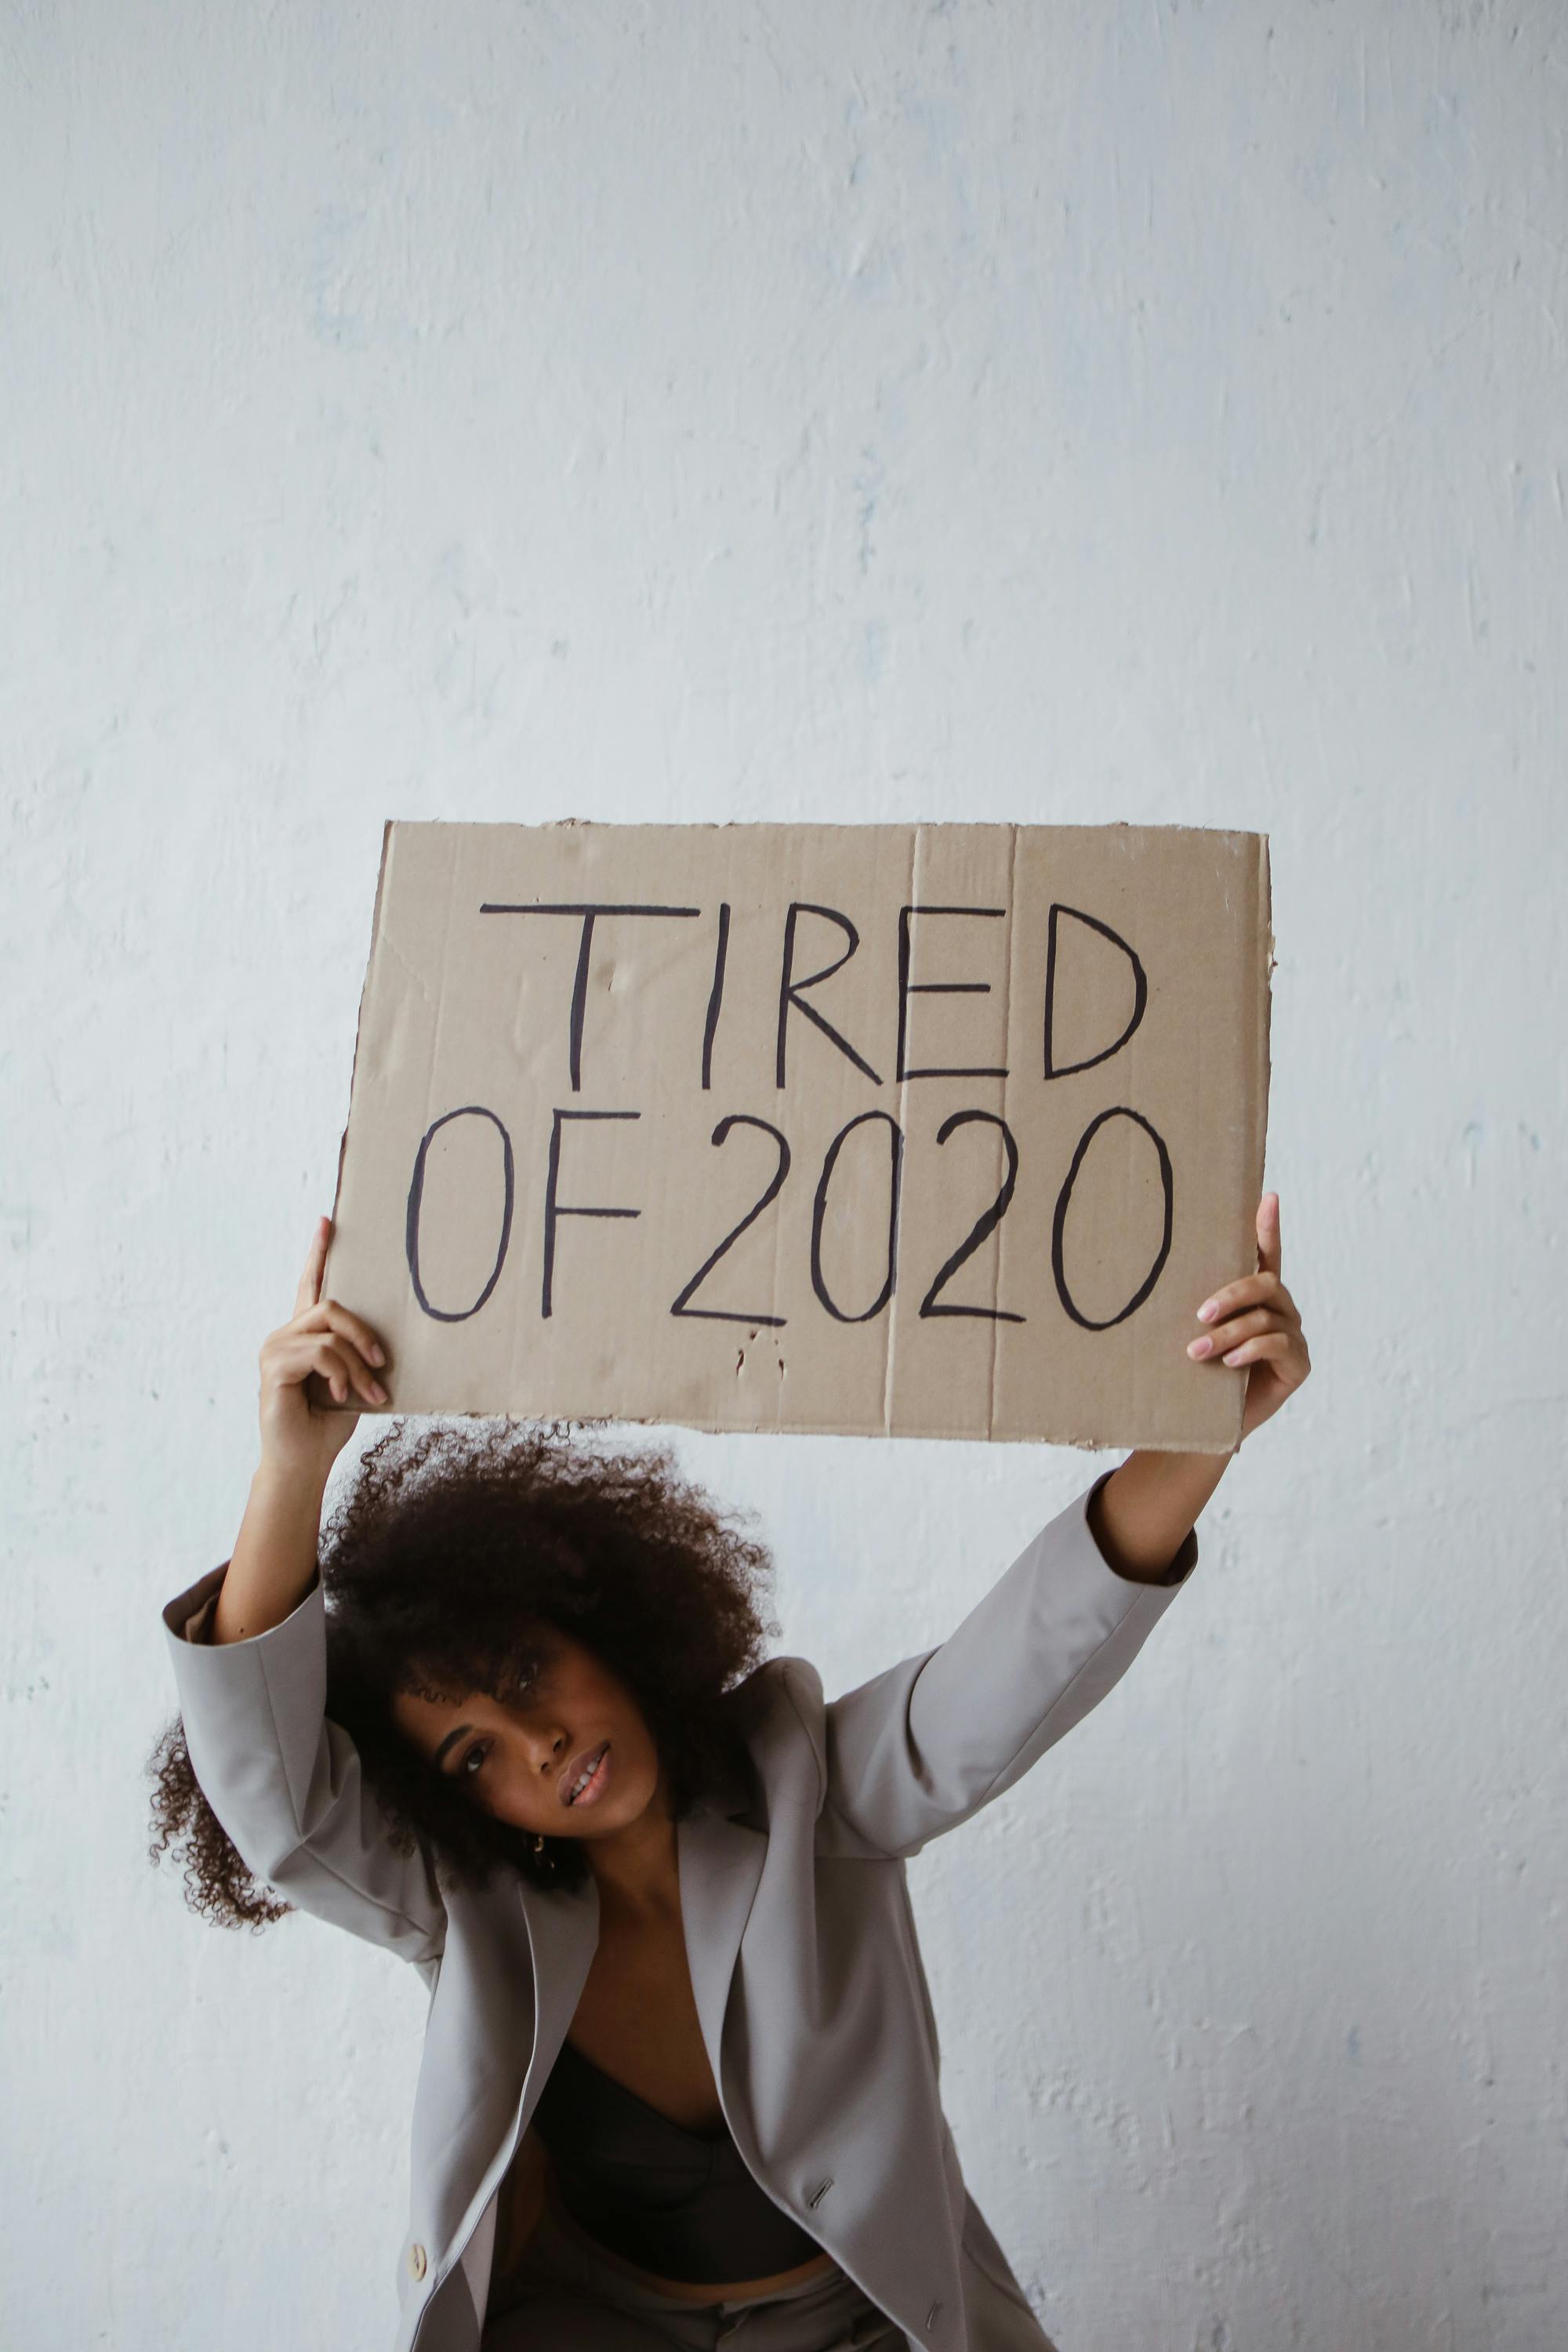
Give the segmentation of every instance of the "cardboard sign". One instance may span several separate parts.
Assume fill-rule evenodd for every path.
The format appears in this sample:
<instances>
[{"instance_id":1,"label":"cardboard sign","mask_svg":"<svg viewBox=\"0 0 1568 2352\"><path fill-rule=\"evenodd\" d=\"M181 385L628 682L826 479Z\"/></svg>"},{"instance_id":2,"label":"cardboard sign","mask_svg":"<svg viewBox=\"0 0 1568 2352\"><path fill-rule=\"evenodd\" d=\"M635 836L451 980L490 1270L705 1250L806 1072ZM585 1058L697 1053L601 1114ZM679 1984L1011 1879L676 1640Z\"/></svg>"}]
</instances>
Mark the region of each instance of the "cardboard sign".
<instances>
[{"instance_id":1,"label":"cardboard sign","mask_svg":"<svg viewBox=\"0 0 1568 2352\"><path fill-rule=\"evenodd\" d=\"M1267 836L1213 829L978 825L626 825L569 822L538 826L416 823L387 824L324 1291L370 1319L388 1349L388 1411L648 1421L721 1430L872 1433L1229 1451L1237 1444L1246 1370L1186 1359L1196 1307L1214 1286L1254 1269L1266 1128L1271 931Z\"/></svg>"}]
</instances>

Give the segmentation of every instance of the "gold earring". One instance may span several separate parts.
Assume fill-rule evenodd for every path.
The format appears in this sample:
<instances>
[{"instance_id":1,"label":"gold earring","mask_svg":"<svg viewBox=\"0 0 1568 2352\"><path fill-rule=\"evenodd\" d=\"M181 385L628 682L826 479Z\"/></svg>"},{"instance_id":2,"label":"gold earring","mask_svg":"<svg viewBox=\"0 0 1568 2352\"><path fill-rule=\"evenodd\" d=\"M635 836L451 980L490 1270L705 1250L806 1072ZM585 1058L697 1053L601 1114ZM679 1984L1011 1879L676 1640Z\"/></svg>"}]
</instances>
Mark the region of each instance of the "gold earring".
<instances>
[{"instance_id":1,"label":"gold earring","mask_svg":"<svg viewBox=\"0 0 1568 2352\"><path fill-rule=\"evenodd\" d=\"M532 1851L536 1857L542 1856L545 1849L545 1841L542 1834L536 1834L533 1839L532 1845Z\"/></svg>"}]
</instances>

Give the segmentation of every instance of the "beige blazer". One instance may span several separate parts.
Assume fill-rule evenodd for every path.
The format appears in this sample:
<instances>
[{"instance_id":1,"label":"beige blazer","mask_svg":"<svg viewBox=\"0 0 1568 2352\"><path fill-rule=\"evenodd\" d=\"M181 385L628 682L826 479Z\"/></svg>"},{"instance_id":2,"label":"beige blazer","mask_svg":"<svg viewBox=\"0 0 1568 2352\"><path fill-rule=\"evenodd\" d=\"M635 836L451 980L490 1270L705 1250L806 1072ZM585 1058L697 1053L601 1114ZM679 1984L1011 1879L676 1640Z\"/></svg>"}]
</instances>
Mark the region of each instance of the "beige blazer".
<instances>
[{"instance_id":1,"label":"beige blazer","mask_svg":"<svg viewBox=\"0 0 1568 2352\"><path fill-rule=\"evenodd\" d=\"M907 1889L905 1858L1008 1789L1118 1682L1197 1560L1191 1531L1160 1586L1125 1579L1109 1566L1087 1522L1088 1501L1109 1470L1042 1528L948 1638L829 1703L810 1664L782 1656L760 1667L768 1702L750 1739L761 1797L721 1790L679 1827L679 1885L696 2004L723 2108L744 2161L762 2184L917 2345L935 2352L1018 2352L1045 2339L965 2184L940 2100L938 2038ZM431 1994L412 2120L410 2216L398 2257L400 2318L393 2352L477 2352L483 2328L501 2183L573 2016L597 1938L597 1892L542 1893L515 1880L443 1896L425 1853L397 1853L348 1736L326 1717L325 1609L319 1578L289 1617L258 1637L218 1646L200 1640L227 1561L168 1603L163 1613L192 1763L212 1807L250 1868L290 1903L394 1952L418 1969Z\"/></svg>"}]
</instances>

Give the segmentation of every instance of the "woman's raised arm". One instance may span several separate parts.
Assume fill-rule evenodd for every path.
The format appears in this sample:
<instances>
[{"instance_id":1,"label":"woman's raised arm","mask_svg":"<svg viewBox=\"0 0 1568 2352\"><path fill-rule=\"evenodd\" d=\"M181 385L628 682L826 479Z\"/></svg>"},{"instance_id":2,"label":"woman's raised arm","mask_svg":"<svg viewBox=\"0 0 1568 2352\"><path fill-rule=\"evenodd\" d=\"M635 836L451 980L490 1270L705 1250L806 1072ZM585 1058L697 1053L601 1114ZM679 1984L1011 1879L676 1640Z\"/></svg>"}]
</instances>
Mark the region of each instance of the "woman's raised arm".
<instances>
[{"instance_id":1,"label":"woman's raised arm","mask_svg":"<svg viewBox=\"0 0 1568 2352\"><path fill-rule=\"evenodd\" d=\"M1121 1679L1199 1557L1195 1530L1190 1530L1161 1581L1127 1578L1108 1561L1091 1527L1090 1500L1113 1473L1106 1472L1046 1525L939 1647L908 1658L827 1705L825 1719L826 1789L821 1834L827 1846L902 1856L959 1824L1013 1785Z\"/></svg>"},{"instance_id":2,"label":"woman's raised arm","mask_svg":"<svg viewBox=\"0 0 1568 2352\"><path fill-rule=\"evenodd\" d=\"M319 1220L297 1293L293 1318L265 1339L258 1357L261 1461L211 1622L211 1639L217 1644L254 1636L280 1622L300 1601L315 1576L321 1509L331 1465L357 1426L358 1412L322 1413L311 1409L305 1383L313 1371L325 1380L336 1402L346 1407L352 1391L372 1404L384 1402L385 1393L372 1367L384 1363L384 1353L369 1324L320 1294L331 1222L324 1215Z\"/></svg>"},{"instance_id":3,"label":"woman's raised arm","mask_svg":"<svg viewBox=\"0 0 1568 2352\"><path fill-rule=\"evenodd\" d=\"M321 1514L330 1466L357 1424L357 1412L321 1413L310 1407L305 1381L317 1371L341 1405L353 1393L377 1403L384 1395L371 1366L385 1359L371 1327L320 1294L331 1221L321 1219L289 1321L268 1337L260 1352L261 1456L232 1558L165 1606L163 1619L192 1769L209 1806L249 1870L287 1900L421 1964L434 1958L445 1939L446 1910L426 1854L398 1851L347 1732L326 1717L327 1655L325 1603L317 1569Z\"/></svg>"}]
</instances>

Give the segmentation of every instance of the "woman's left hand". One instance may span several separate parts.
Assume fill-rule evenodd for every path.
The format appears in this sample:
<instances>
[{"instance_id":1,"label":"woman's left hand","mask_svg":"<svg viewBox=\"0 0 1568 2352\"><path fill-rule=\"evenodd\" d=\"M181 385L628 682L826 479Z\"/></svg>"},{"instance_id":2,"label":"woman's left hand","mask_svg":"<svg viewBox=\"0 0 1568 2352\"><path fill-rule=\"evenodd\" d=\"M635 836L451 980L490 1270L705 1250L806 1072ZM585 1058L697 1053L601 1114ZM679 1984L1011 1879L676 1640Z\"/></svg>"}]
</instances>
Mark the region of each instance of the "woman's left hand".
<instances>
[{"instance_id":1,"label":"woman's left hand","mask_svg":"<svg viewBox=\"0 0 1568 2352\"><path fill-rule=\"evenodd\" d=\"M1188 1346L1189 1357L1249 1367L1240 1439L1268 1419L1308 1377L1311 1367L1299 1312L1280 1277L1281 1256L1279 1195L1268 1192L1261 1200L1256 1219L1260 1270L1221 1287L1196 1310L1209 1331Z\"/></svg>"}]
</instances>

